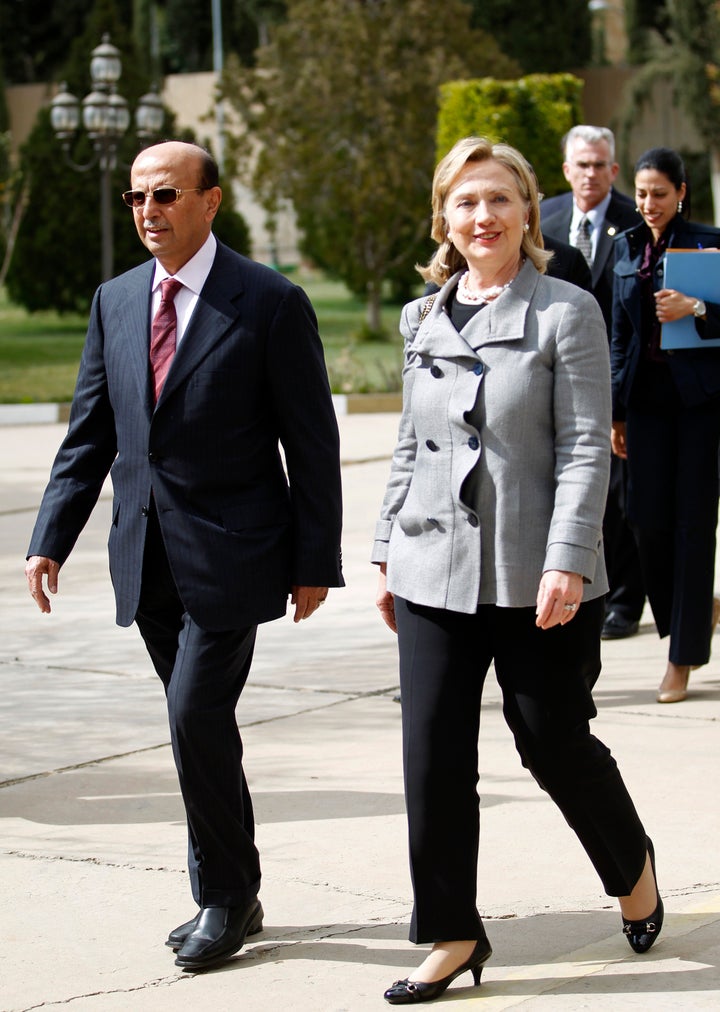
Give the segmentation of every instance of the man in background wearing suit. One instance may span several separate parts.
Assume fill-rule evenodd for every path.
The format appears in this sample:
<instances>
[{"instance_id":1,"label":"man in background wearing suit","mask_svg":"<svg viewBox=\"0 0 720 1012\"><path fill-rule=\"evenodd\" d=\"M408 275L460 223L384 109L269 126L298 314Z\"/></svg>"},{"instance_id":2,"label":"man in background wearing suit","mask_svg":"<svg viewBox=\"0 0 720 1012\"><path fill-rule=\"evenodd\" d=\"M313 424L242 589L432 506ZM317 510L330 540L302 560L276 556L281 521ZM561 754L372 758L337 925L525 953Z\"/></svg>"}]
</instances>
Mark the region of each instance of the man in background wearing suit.
<instances>
[{"instance_id":1,"label":"man in background wearing suit","mask_svg":"<svg viewBox=\"0 0 720 1012\"><path fill-rule=\"evenodd\" d=\"M613 133L606 128L580 124L572 128L563 140L564 152L563 172L571 188L570 192L541 201L542 232L550 238L569 242L584 254L592 274L592 290L602 311L609 337L611 332L614 253L614 239L616 235L639 222L640 218L632 200L615 190L612 185L619 171L615 158L615 143ZM602 634L605 639L625 638L637 633L645 598L636 543L625 514L626 463L613 455L609 490L603 526L603 532L610 590L606 601L606 615Z\"/></svg>"},{"instance_id":2,"label":"man in background wearing suit","mask_svg":"<svg viewBox=\"0 0 720 1012\"><path fill-rule=\"evenodd\" d=\"M166 693L172 744L188 823L190 880L198 914L170 933L166 943L177 951L176 965L195 971L222 961L242 947L246 936L262 930L259 857L255 846L252 804L242 765L242 744L234 712L249 672L258 624L283 616L290 595L296 622L309 617L325 600L330 586L343 586L340 561L341 497L338 432L314 313L305 294L275 271L242 257L215 240L211 227L221 201L217 164L197 145L169 141L143 150L132 165L130 191L123 195L133 214L138 234L154 259L102 285L95 295L66 438L58 452L31 540L26 571L30 592L43 613L50 612L49 593L57 593L59 573L94 506L109 471L114 493L108 555L120 626L136 622Z\"/></svg>"}]
</instances>

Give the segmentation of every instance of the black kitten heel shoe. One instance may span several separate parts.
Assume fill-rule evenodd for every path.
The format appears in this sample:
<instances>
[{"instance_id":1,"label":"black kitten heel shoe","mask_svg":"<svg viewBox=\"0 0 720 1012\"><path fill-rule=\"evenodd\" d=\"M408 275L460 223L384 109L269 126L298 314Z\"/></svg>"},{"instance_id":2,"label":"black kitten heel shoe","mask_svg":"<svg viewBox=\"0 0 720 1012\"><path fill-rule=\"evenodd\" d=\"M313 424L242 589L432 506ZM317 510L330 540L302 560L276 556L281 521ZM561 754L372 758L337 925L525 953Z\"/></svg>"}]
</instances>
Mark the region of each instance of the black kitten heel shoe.
<instances>
[{"instance_id":1,"label":"black kitten heel shoe","mask_svg":"<svg viewBox=\"0 0 720 1012\"><path fill-rule=\"evenodd\" d=\"M397 981L384 992L384 999L391 1004L407 1004L433 1001L445 992L451 982L467 971L472 971L474 986L480 986L483 966L492 954L492 949L487 939L482 939L477 941L475 946L470 956L463 964L450 974L440 980L428 983L419 981L415 982L408 979Z\"/></svg>"},{"instance_id":2,"label":"black kitten heel shoe","mask_svg":"<svg viewBox=\"0 0 720 1012\"><path fill-rule=\"evenodd\" d=\"M655 856L652 841L648 838L648 850L656 886L657 904L652 914L646 919L638 921L627 920L623 916L623 932L627 938L629 944L636 953L642 954L648 951L657 939L662 928L664 916L664 908L662 900L657 889L657 878L655 870Z\"/></svg>"}]
</instances>

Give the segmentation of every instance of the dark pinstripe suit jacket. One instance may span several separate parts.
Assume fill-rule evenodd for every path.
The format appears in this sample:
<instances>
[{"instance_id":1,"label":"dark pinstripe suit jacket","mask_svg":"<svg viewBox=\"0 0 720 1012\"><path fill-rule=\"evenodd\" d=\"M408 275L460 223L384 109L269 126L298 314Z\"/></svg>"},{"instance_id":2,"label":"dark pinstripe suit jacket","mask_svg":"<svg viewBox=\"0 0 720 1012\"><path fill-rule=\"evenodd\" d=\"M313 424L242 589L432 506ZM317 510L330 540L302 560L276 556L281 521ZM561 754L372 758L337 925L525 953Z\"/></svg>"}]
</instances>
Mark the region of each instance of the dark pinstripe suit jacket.
<instances>
[{"instance_id":1,"label":"dark pinstripe suit jacket","mask_svg":"<svg viewBox=\"0 0 720 1012\"><path fill-rule=\"evenodd\" d=\"M109 552L119 625L131 625L138 606L148 508L154 496L168 557L182 601L195 622L208 629L233 629L284 615L290 585L342 586L340 555L341 496L337 429L314 312L305 294L276 272L253 262L218 244L216 257L154 410L151 402L148 359L152 261L102 285L95 295L67 434L54 463L28 552L64 563L94 507L108 472L112 475L114 496ZM279 442L285 451L287 476L280 457Z\"/></svg>"}]
</instances>

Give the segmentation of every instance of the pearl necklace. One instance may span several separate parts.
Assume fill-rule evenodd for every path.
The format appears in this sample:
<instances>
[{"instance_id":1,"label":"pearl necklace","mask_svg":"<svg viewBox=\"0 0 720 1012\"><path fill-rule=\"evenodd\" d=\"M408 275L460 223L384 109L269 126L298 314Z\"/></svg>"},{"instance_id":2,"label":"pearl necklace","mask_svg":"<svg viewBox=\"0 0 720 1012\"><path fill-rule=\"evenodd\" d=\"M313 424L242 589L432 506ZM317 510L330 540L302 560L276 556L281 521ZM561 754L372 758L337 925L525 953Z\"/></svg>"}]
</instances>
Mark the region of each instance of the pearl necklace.
<instances>
[{"instance_id":1,"label":"pearl necklace","mask_svg":"<svg viewBox=\"0 0 720 1012\"><path fill-rule=\"evenodd\" d=\"M484 304L496 299L510 286L514 278L502 285L491 286L490 288L474 292L468 289L469 271L466 271L459 280L457 288L457 293L458 301L467 304Z\"/></svg>"}]
</instances>

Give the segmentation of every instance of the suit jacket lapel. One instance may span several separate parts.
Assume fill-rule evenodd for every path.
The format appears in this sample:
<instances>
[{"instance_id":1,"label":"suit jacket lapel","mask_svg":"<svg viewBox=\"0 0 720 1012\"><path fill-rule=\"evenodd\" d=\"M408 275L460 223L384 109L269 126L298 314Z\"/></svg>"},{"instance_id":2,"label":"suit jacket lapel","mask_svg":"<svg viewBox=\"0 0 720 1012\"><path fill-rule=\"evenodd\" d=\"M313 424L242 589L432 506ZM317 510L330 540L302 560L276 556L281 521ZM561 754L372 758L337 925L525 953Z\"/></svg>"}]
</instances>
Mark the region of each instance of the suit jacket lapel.
<instances>
[{"instance_id":1,"label":"suit jacket lapel","mask_svg":"<svg viewBox=\"0 0 720 1012\"><path fill-rule=\"evenodd\" d=\"M237 303L242 295L242 285L236 271L232 270L222 246L218 244L216 256L171 366L158 403L160 406L197 367L200 362L226 333L236 320L239 314Z\"/></svg>"},{"instance_id":2,"label":"suit jacket lapel","mask_svg":"<svg viewBox=\"0 0 720 1012\"><path fill-rule=\"evenodd\" d=\"M603 273L613 250L614 244L614 237L617 233L618 229L606 219L604 219L599 230L595 255L592 268L592 281L593 287L595 287Z\"/></svg>"},{"instance_id":3,"label":"suit jacket lapel","mask_svg":"<svg viewBox=\"0 0 720 1012\"><path fill-rule=\"evenodd\" d=\"M124 343L138 389L140 402L150 411L148 376L149 366L149 340L151 284L154 268L154 261L150 261L128 276L126 291L123 294L123 302L118 313L117 332Z\"/></svg>"}]
</instances>

